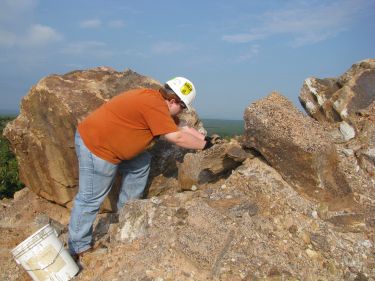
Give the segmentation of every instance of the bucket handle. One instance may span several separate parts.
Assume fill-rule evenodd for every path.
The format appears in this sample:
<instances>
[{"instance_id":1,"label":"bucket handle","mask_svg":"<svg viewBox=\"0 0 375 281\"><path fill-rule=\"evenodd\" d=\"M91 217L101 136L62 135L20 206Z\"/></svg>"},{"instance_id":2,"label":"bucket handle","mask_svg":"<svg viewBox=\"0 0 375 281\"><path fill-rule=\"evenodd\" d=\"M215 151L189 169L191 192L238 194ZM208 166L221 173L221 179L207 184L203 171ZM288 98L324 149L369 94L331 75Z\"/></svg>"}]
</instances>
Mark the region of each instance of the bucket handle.
<instances>
[{"instance_id":1,"label":"bucket handle","mask_svg":"<svg viewBox=\"0 0 375 281\"><path fill-rule=\"evenodd\" d=\"M27 271L33 271L44 270L53 264L57 259L59 255L62 251L64 248L63 244L62 244L60 249L57 254L52 261L52 262L42 268L28 269L25 270Z\"/></svg>"}]
</instances>

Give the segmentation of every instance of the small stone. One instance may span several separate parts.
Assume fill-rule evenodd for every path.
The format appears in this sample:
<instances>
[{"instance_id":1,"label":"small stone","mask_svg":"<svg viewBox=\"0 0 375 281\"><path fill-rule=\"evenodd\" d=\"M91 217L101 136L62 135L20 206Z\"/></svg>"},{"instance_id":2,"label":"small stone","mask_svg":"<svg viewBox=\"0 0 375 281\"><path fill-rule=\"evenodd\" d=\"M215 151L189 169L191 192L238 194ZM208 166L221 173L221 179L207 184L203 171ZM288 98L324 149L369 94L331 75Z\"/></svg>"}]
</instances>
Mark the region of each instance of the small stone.
<instances>
[{"instance_id":1,"label":"small stone","mask_svg":"<svg viewBox=\"0 0 375 281\"><path fill-rule=\"evenodd\" d=\"M306 243L304 244L310 244L311 242L310 234L308 232L304 231L303 232L301 236L302 240Z\"/></svg>"},{"instance_id":2,"label":"small stone","mask_svg":"<svg viewBox=\"0 0 375 281\"><path fill-rule=\"evenodd\" d=\"M343 136L345 141L349 141L351 139L355 137L355 132L354 128L350 126L347 122L344 121L340 123L340 132L341 132Z\"/></svg>"},{"instance_id":3,"label":"small stone","mask_svg":"<svg viewBox=\"0 0 375 281\"><path fill-rule=\"evenodd\" d=\"M335 264L331 261L327 261L329 262L325 262L323 265L324 267L328 269L328 270L331 274L335 274L337 270Z\"/></svg>"},{"instance_id":4,"label":"small stone","mask_svg":"<svg viewBox=\"0 0 375 281\"><path fill-rule=\"evenodd\" d=\"M355 281L366 281L370 280L366 277L366 275L360 272L359 272L354 280Z\"/></svg>"},{"instance_id":5,"label":"small stone","mask_svg":"<svg viewBox=\"0 0 375 281\"><path fill-rule=\"evenodd\" d=\"M329 252L330 250L330 246L329 242L328 242L326 237L320 234L314 233L310 235L311 241L311 243L315 249L320 250L325 252Z\"/></svg>"},{"instance_id":6,"label":"small stone","mask_svg":"<svg viewBox=\"0 0 375 281\"><path fill-rule=\"evenodd\" d=\"M19 200L22 197L29 192L29 189L26 187L22 189L21 190L14 193L13 197L15 201Z\"/></svg>"},{"instance_id":7,"label":"small stone","mask_svg":"<svg viewBox=\"0 0 375 281\"><path fill-rule=\"evenodd\" d=\"M369 248L373 247L373 243L372 245L371 241L367 240L361 240L363 241L359 241L358 244L364 247L369 249Z\"/></svg>"},{"instance_id":8,"label":"small stone","mask_svg":"<svg viewBox=\"0 0 375 281\"><path fill-rule=\"evenodd\" d=\"M328 218L328 210L329 212L328 204L324 203L320 203L320 204L317 211L319 217L324 220Z\"/></svg>"},{"instance_id":9,"label":"small stone","mask_svg":"<svg viewBox=\"0 0 375 281\"><path fill-rule=\"evenodd\" d=\"M242 272L240 272L240 275L241 279L245 279L247 275L246 273Z\"/></svg>"},{"instance_id":10,"label":"small stone","mask_svg":"<svg viewBox=\"0 0 375 281\"><path fill-rule=\"evenodd\" d=\"M306 249L305 251L308 256L312 259L314 259L318 258L319 255L318 252L315 251L310 249Z\"/></svg>"},{"instance_id":11,"label":"small stone","mask_svg":"<svg viewBox=\"0 0 375 281\"><path fill-rule=\"evenodd\" d=\"M242 217L246 212L249 216L253 216L257 214L259 209L257 205L252 203L246 203L234 207L232 208L231 209L236 217Z\"/></svg>"},{"instance_id":12,"label":"small stone","mask_svg":"<svg viewBox=\"0 0 375 281\"><path fill-rule=\"evenodd\" d=\"M318 219L318 215L317 211L314 210L311 214L314 219Z\"/></svg>"},{"instance_id":13,"label":"small stone","mask_svg":"<svg viewBox=\"0 0 375 281\"><path fill-rule=\"evenodd\" d=\"M154 197L150 198L150 201L155 204L158 205L161 203L161 199L157 197Z\"/></svg>"},{"instance_id":14,"label":"small stone","mask_svg":"<svg viewBox=\"0 0 375 281\"><path fill-rule=\"evenodd\" d=\"M185 219L187 218L189 214L187 210L185 208L181 207L182 208L178 208L175 214L176 217L180 219Z\"/></svg>"},{"instance_id":15,"label":"small stone","mask_svg":"<svg viewBox=\"0 0 375 281\"><path fill-rule=\"evenodd\" d=\"M350 157L348 156L353 156L354 154L353 150L351 149L343 149L342 151L345 156Z\"/></svg>"},{"instance_id":16,"label":"small stone","mask_svg":"<svg viewBox=\"0 0 375 281\"><path fill-rule=\"evenodd\" d=\"M295 225L291 225L288 229L288 230L291 234L295 234L298 230L298 227Z\"/></svg>"},{"instance_id":17,"label":"small stone","mask_svg":"<svg viewBox=\"0 0 375 281\"><path fill-rule=\"evenodd\" d=\"M198 189L196 185L192 185L191 189L192 191L196 191Z\"/></svg>"}]
</instances>

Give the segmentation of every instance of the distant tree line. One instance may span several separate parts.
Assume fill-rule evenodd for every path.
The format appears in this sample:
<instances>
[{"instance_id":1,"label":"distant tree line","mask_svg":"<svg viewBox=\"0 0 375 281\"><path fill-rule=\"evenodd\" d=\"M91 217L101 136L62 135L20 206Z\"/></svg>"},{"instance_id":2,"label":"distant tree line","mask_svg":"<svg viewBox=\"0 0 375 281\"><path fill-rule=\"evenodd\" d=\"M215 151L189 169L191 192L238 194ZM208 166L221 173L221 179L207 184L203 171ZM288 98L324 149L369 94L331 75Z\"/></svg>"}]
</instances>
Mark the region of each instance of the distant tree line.
<instances>
[{"instance_id":1,"label":"distant tree line","mask_svg":"<svg viewBox=\"0 0 375 281\"><path fill-rule=\"evenodd\" d=\"M13 197L14 193L19 190L23 188L24 186L19 180L18 166L17 161L15 156L10 149L9 143L7 139L3 135L3 131L7 123L16 117L10 116L0 116L0 133L1 131L0 140L0 199L7 197Z\"/></svg>"}]
</instances>

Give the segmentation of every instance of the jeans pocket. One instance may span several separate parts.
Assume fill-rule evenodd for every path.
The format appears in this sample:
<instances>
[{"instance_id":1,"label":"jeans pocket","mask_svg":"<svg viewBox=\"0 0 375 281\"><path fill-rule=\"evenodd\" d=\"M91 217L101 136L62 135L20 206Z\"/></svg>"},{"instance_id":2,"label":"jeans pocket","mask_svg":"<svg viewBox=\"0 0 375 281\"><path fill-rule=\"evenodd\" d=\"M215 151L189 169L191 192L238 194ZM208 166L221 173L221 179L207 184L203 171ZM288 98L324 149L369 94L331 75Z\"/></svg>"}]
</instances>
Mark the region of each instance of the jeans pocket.
<instances>
[{"instance_id":1,"label":"jeans pocket","mask_svg":"<svg viewBox=\"0 0 375 281\"><path fill-rule=\"evenodd\" d=\"M97 155L92 154L92 159L94 168L94 172L96 175L110 177L114 177L115 174L117 169L117 165L111 163L96 156Z\"/></svg>"}]
</instances>

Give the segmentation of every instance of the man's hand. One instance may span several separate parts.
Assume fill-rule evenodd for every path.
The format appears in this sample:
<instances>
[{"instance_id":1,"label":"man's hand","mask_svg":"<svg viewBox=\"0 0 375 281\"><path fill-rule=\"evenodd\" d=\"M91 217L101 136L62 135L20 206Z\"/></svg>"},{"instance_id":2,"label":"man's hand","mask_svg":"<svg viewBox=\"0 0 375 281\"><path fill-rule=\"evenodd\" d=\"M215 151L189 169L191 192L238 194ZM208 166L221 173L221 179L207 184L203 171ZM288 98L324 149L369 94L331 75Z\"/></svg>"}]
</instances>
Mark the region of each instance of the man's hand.
<instances>
[{"instance_id":1,"label":"man's hand","mask_svg":"<svg viewBox=\"0 0 375 281\"><path fill-rule=\"evenodd\" d=\"M214 144L212 143L211 138L206 136L205 139L206 143L203 149L204 150L211 148Z\"/></svg>"},{"instance_id":2,"label":"man's hand","mask_svg":"<svg viewBox=\"0 0 375 281\"><path fill-rule=\"evenodd\" d=\"M210 143L211 141L214 145L215 144L223 142L223 140L219 135L215 134L211 135L213 136L207 136L206 135L205 140L210 140Z\"/></svg>"}]
</instances>

